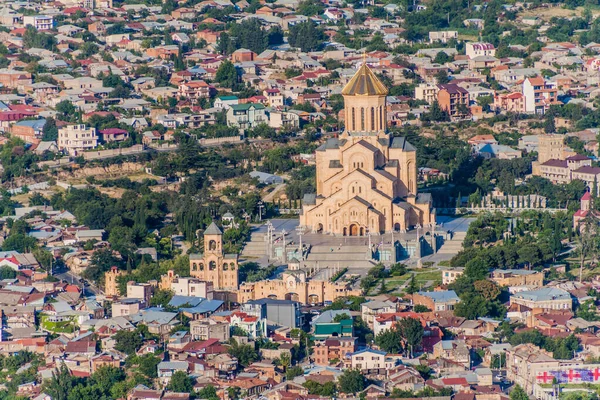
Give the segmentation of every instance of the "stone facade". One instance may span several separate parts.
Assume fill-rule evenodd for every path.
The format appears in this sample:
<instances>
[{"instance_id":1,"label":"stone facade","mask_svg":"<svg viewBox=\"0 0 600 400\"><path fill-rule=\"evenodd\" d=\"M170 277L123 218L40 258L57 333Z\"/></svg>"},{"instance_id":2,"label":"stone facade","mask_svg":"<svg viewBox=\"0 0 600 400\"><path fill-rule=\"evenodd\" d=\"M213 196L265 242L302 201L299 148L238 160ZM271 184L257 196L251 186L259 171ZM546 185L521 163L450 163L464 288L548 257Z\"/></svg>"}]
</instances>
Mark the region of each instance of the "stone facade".
<instances>
[{"instance_id":1,"label":"stone facade","mask_svg":"<svg viewBox=\"0 0 600 400\"><path fill-rule=\"evenodd\" d=\"M117 279L119 276L124 275L124 271L119 271L117 267L113 266L109 271L105 272L104 288L104 292L107 297L119 296L118 286Z\"/></svg>"},{"instance_id":2,"label":"stone facade","mask_svg":"<svg viewBox=\"0 0 600 400\"><path fill-rule=\"evenodd\" d=\"M357 236L407 230L417 225L429 225L436 219L431 207L430 194L417 195L417 178L416 149L402 137L393 137L386 132L386 100L387 90L365 63L342 91L345 102L345 130L339 138L328 139L316 152L316 173L317 193L304 195L300 224L313 231L348 236Z\"/></svg>"},{"instance_id":3,"label":"stone facade","mask_svg":"<svg viewBox=\"0 0 600 400\"><path fill-rule=\"evenodd\" d=\"M190 275L200 280L213 283L214 290L238 290L238 254L224 254L222 246L222 232L214 222L204 231L204 254L190 254Z\"/></svg>"},{"instance_id":4,"label":"stone facade","mask_svg":"<svg viewBox=\"0 0 600 400\"><path fill-rule=\"evenodd\" d=\"M313 304L322 303L326 301L333 301L340 297L355 296L361 296L361 291L352 289L346 284L334 282L317 280L307 280L305 271L290 271L288 270L282 273L282 278L273 280L265 280L257 282L248 282L241 284L238 293L238 303L245 303L250 300L267 298L298 301L303 304Z\"/></svg>"}]
</instances>

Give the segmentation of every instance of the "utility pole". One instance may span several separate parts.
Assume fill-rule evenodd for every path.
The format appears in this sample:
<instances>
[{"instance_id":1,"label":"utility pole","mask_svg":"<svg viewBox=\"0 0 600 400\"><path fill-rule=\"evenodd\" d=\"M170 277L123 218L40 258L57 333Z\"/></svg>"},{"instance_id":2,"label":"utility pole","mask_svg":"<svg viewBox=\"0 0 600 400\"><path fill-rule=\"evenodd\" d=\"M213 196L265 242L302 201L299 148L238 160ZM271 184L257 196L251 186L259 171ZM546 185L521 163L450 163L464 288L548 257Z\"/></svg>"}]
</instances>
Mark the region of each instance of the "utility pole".
<instances>
[{"instance_id":1,"label":"utility pole","mask_svg":"<svg viewBox=\"0 0 600 400\"><path fill-rule=\"evenodd\" d=\"M302 241L303 231L304 231L303 227L299 225L296 229L299 239L299 249L300 257L299 261L303 261L303 246Z\"/></svg>"},{"instance_id":2,"label":"utility pole","mask_svg":"<svg viewBox=\"0 0 600 400\"><path fill-rule=\"evenodd\" d=\"M261 201L258 202L259 216L259 221L262 221L262 210L264 207L264 203Z\"/></svg>"},{"instance_id":3,"label":"utility pole","mask_svg":"<svg viewBox=\"0 0 600 400\"><path fill-rule=\"evenodd\" d=\"M287 263L286 243L286 237L285 239L286 232L284 228L282 231L283 249L283 262L286 263Z\"/></svg>"}]
</instances>

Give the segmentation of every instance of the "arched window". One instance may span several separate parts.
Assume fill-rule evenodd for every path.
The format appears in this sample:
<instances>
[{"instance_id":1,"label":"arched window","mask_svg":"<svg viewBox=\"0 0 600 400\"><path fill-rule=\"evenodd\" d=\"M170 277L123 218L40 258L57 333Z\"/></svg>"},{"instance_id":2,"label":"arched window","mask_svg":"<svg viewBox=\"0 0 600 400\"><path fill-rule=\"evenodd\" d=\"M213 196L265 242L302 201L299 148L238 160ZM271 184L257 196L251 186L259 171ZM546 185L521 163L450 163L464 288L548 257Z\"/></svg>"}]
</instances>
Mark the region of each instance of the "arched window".
<instances>
[{"instance_id":1,"label":"arched window","mask_svg":"<svg viewBox=\"0 0 600 400\"><path fill-rule=\"evenodd\" d=\"M209 266L209 270L211 270L211 271L216 269L216 262L214 261L210 261Z\"/></svg>"},{"instance_id":2,"label":"arched window","mask_svg":"<svg viewBox=\"0 0 600 400\"><path fill-rule=\"evenodd\" d=\"M223 263L223 270L226 271L228 270L228 265L227 263Z\"/></svg>"},{"instance_id":3,"label":"arched window","mask_svg":"<svg viewBox=\"0 0 600 400\"><path fill-rule=\"evenodd\" d=\"M352 130L354 131L356 128L355 122L356 122L355 108L353 106L352 111L352 115L351 122Z\"/></svg>"},{"instance_id":4,"label":"arched window","mask_svg":"<svg viewBox=\"0 0 600 400\"><path fill-rule=\"evenodd\" d=\"M361 131L365 132L365 109L361 107Z\"/></svg>"},{"instance_id":5,"label":"arched window","mask_svg":"<svg viewBox=\"0 0 600 400\"><path fill-rule=\"evenodd\" d=\"M216 250L217 246L216 242L215 240L211 240L209 243L209 250L212 251Z\"/></svg>"},{"instance_id":6,"label":"arched window","mask_svg":"<svg viewBox=\"0 0 600 400\"><path fill-rule=\"evenodd\" d=\"M384 122L383 111L383 107L381 106L379 107L380 121L380 129L383 130L384 128Z\"/></svg>"},{"instance_id":7,"label":"arched window","mask_svg":"<svg viewBox=\"0 0 600 400\"><path fill-rule=\"evenodd\" d=\"M202 263L199 264L199 269L200 271L204 271L204 264Z\"/></svg>"},{"instance_id":8,"label":"arched window","mask_svg":"<svg viewBox=\"0 0 600 400\"><path fill-rule=\"evenodd\" d=\"M371 108L371 131L374 131L375 129L375 110L372 106Z\"/></svg>"},{"instance_id":9,"label":"arched window","mask_svg":"<svg viewBox=\"0 0 600 400\"><path fill-rule=\"evenodd\" d=\"M236 266L235 263L231 263L230 266L230 268L232 271L235 270Z\"/></svg>"},{"instance_id":10,"label":"arched window","mask_svg":"<svg viewBox=\"0 0 600 400\"><path fill-rule=\"evenodd\" d=\"M352 186L352 194L356 193L355 192L355 188L356 187Z\"/></svg>"},{"instance_id":11,"label":"arched window","mask_svg":"<svg viewBox=\"0 0 600 400\"><path fill-rule=\"evenodd\" d=\"M197 271L197 263L193 263L192 266L192 271Z\"/></svg>"}]
</instances>

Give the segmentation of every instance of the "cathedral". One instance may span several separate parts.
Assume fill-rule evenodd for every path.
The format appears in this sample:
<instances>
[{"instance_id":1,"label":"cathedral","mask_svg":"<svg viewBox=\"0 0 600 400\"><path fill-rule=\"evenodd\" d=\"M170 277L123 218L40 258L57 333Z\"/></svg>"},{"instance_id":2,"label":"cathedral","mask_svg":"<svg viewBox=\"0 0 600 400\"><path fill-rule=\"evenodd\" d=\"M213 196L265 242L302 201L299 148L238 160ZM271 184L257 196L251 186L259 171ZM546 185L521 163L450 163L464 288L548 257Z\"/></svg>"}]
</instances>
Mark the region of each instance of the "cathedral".
<instances>
[{"instance_id":1,"label":"cathedral","mask_svg":"<svg viewBox=\"0 0 600 400\"><path fill-rule=\"evenodd\" d=\"M345 130L339 137L329 139L316 150L316 194L304 195L300 224L313 231L343 236L358 236L408 230L418 225L425 226L432 224L435 220L430 194L417 194L417 181L416 149L402 137L394 137L387 133L386 118L386 103L387 89L364 62L359 70L343 89Z\"/></svg>"}]
</instances>

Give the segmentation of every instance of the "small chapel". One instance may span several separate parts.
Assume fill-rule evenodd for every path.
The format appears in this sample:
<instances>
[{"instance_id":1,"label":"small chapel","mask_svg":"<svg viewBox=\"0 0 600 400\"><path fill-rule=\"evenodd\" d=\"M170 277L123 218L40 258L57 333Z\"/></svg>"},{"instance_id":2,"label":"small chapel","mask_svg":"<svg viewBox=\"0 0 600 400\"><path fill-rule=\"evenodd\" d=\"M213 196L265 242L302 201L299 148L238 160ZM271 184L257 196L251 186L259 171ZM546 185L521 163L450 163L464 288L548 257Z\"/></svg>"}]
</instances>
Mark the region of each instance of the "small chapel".
<instances>
[{"instance_id":1,"label":"small chapel","mask_svg":"<svg viewBox=\"0 0 600 400\"><path fill-rule=\"evenodd\" d=\"M417 226L427 226L436 221L430 193L417 194L417 181L416 149L403 137L396 137L388 134L386 120L386 99L388 91L365 62L342 90L345 106L344 115L345 129L339 137L329 139L316 150L316 193L304 195L300 224L313 232L332 234L338 236L359 236L409 230Z\"/></svg>"}]
</instances>

